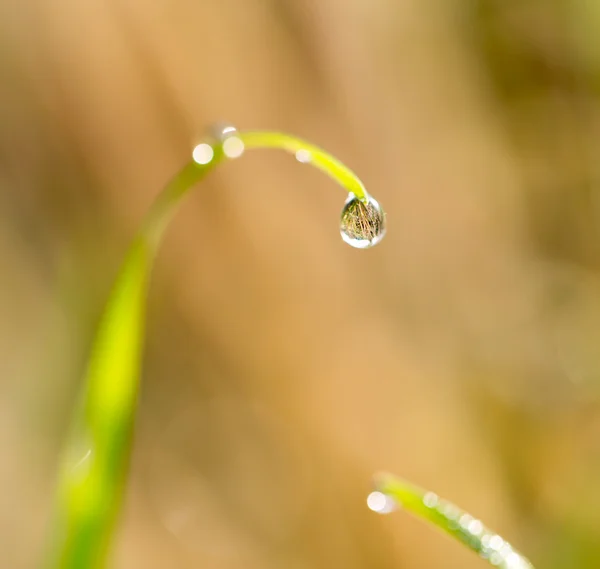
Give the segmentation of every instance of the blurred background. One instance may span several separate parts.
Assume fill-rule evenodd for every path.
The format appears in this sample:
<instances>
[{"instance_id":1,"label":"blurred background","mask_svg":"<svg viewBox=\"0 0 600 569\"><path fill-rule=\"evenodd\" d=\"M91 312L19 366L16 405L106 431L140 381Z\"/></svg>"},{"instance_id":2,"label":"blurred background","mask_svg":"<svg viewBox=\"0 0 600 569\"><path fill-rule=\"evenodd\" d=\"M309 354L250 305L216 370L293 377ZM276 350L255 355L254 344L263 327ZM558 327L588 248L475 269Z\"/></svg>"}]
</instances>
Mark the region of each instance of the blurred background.
<instances>
[{"instance_id":1,"label":"blurred background","mask_svg":"<svg viewBox=\"0 0 600 569\"><path fill-rule=\"evenodd\" d=\"M149 328L130 484L112 562L114 568L308 569L477 568L485 565L475 555L403 513L380 517L365 508L373 472L387 469L447 497L487 522L543 568L600 568L600 99L600 8L591 0L520 1L490 0L223 0L217 3L182 0L2 0L0 14L0 567L30 569L40 560L52 495L57 459L99 315L128 243L154 197L185 162L209 125L226 119L240 128L287 130L328 149L354 169L387 211L388 236L370 252L351 250L339 238L339 215L346 195L323 175L276 151L256 151L213 172L188 199L169 232L155 269L149 304Z\"/></svg>"}]
</instances>

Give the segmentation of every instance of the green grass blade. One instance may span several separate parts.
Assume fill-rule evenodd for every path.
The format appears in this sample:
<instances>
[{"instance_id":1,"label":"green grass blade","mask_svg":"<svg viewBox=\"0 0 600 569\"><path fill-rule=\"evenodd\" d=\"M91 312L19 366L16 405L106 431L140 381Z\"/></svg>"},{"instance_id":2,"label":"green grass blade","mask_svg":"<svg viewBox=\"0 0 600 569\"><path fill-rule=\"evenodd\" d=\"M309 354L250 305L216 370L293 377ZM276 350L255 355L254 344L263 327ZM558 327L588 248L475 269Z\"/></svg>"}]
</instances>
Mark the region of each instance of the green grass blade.
<instances>
[{"instance_id":1,"label":"green grass blade","mask_svg":"<svg viewBox=\"0 0 600 569\"><path fill-rule=\"evenodd\" d=\"M242 134L246 148L279 148L295 155L299 161L310 163L335 180L350 193L354 194L360 201L365 201L368 196L364 186L356 174L338 160L318 147L295 137L279 133L261 132L247 132Z\"/></svg>"},{"instance_id":2,"label":"green grass blade","mask_svg":"<svg viewBox=\"0 0 600 569\"><path fill-rule=\"evenodd\" d=\"M236 148L279 148L292 153L303 152L297 159L313 164L363 201L369 198L360 180L340 162L314 145L285 134L268 132L237 133L233 130L229 136L210 141L206 163L191 162L179 173L160 195L146 218L127 255L102 316L92 350L80 400L66 443L59 473L56 509L51 536L50 551L45 564L51 569L99 569L104 566L121 502L130 451L139 382L145 323L145 305L150 272L163 232L183 197L203 176L220 162L229 157L227 141L233 137Z\"/></svg>"},{"instance_id":3,"label":"green grass blade","mask_svg":"<svg viewBox=\"0 0 600 569\"><path fill-rule=\"evenodd\" d=\"M531 563L495 532L484 526L481 521L446 500L440 498L436 495L392 475L386 474L376 477L376 492L371 494L368 501L371 509L385 513L390 511L389 505L386 501L386 497L416 516L432 524L445 533L460 541L492 565L501 569L534 569Z\"/></svg>"}]
</instances>

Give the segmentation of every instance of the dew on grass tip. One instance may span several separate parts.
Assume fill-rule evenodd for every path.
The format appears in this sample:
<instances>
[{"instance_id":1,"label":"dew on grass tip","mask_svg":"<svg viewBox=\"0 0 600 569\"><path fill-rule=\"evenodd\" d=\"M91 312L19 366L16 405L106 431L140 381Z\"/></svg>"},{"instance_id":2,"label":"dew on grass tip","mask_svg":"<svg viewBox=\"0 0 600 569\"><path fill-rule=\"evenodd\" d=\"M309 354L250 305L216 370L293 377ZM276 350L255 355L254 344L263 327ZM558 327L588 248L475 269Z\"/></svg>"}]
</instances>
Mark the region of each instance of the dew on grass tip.
<instances>
[{"instance_id":1,"label":"dew on grass tip","mask_svg":"<svg viewBox=\"0 0 600 569\"><path fill-rule=\"evenodd\" d=\"M374 246L382 240L386 233L385 220L385 214L377 201L368 195L366 202L362 201L353 194L350 193L341 214L340 232L343 240L352 247L363 249Z\"/></svg>"}]
</instances>

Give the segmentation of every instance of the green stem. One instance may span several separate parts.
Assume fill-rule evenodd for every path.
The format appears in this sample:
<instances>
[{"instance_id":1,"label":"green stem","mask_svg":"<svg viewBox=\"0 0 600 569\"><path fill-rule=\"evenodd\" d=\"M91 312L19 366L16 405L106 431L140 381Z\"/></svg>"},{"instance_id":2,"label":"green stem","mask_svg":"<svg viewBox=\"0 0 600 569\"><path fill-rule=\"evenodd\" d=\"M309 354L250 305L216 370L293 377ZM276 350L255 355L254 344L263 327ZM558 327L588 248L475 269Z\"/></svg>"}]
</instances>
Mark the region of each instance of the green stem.
<instances>
[{"instance_id":1,"label":"green stem","mask_svg":"<svg viewBox=\"0 0 600 569\"><path fill-rule=\"evenodd\" d=\"M294 136L282 133L265 131L247 131L233 134L243 143L244 149L279 149L295 155L299 161L309 163L323 172L344 188L347 192L355 195L359 200L366 202L369 196L363 184L356 174L341 162L321 148ZM171 216L176 209L181 198L210 170L226 158L222 143L212 145L214 156L208 164L201 165L193 161L186 165L164 190L155 203L147 218L142 231L152 237L152 241L158 241Z\"/></svg>"},{"instance_id":2,"label":"green stem","mask_svg":"<svg viewBox=\"0 0 600 569\"><path fill-rule=\"evenodd\" d=\"M302 161L304 156L313 165L335 180L350 193L365 203L369 197L364 186L356 174L338 160L318 147L295 137L284 134L261 131L241 133L240 137L247 148L277 148L285 150L296 155L298 159Z\"/></svg>"},{"instance_id":3,"label":"green stem","mask_svg":"<svg viewBox=\"0 0 600 569\"><path fill-rule=\"evenodd\" d=\"M49 553L46 566L53 569L98 569L104 566L121 502L131 443L139 382L144 330L146 296L150 272L163 233L181 201L191 188L219 163L232 155L227 146L233 137L238 148L279 148L295 154L299 160L314 165L363 202L368 202L368 195L358 177L340 162L319 148L293 136L274 132L234 132L230 136L205 143L206 158L199 163L193 161L186 165L167 186L155 202L133 242L115 283L100 322L86 373L82 395L68 436L58 478L55 515Z\"/></svg>"}]
</instances>

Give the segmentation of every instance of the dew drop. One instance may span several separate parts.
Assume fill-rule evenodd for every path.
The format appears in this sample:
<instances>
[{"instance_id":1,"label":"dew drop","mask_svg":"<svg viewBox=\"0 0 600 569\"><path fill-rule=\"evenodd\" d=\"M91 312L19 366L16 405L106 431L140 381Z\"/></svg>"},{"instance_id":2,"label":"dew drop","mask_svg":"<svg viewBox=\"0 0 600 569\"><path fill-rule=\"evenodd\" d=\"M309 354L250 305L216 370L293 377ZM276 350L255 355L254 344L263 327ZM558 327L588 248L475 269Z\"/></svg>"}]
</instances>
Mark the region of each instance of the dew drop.
<instances>
[{"instance_id":1,"label":"dew drop","mask_svg":"<svg viewBox=\"0 0 600 569\"><path fill-rule=\"evenodd\" d=\"M212 126L210 129L211 136L221 143L223 152L227 158L239 158L244 152L245 146L242 140L238 135L237 129L232 125L228 123L220 123Z\"/></svg>"},{"instance_id":2,"label":"dew drop","mask_svg":"<svg viewBox=\"0 0 600 569\"><path fill-rule=\"evenodd\" d=\"M78 483L86 479L89 475L92 469L94 458L92 439L87 433L80 433L72 443L67 451L64 464L65 473L74 483Z\"/></svg>"},{"instance_id":3,"label":"dew drop","mask_svg":"<svg viewBox=\"0 0 600 569\"><path fill-rule=\"evenodd\" d=\"M483 531L483 525L481 521L476 519L470 522L467 527L467 531L474 536L479 536Z\"/></svg>"},{"instance_id":4,"label":"dew drop","mask_svg":"<svg viewBox=\"0 0 600 569\"><path fill-rule=\"evenodd\" d=\"M225 122L221 122L210 126L209 131L210 137L222 141L228 137L237 135L237 131L236 127L229 123Z\"/></svg>"},{"instance_id":5,"label":"dew drop","mask_svg":"<svg viewBox=\"0 0 600 569\"><path fill-rule=\"evenodd\" d=\"M341 220L340 231L343 241L353 247L361 249L372 247L381 241L385 235L386 230L385 225L385 214L377 201L369 195L367 203L362 202L354 194L350 193L341 214Z\"/></svg>"},{"instance_id":6,"label":"dew drop","mask_svg":"<svg viewBox=\"0 0 600 569\"><path fill-rule=\"evenodd\" d=\"M427 492L423 497L423 502L426 507L431 508L432 508L436 507L439 501L439 497L434 493L432 492Z\"/></svg>"},{"instance_id":7,"label":"dew drop","mask_svg":"<svg viewBox=\"0 0 600 569\"><path fill-rule=\"evenodd\" d=\"M312 155L310 151L305 149L300 149L296 151L295 156L296 160L302 163L309 163L312 159Z\"/></svg>"},{"instance_id":8,"label":"dew drop","mask_svg":"<svg viewBox=\"0 0 600 569\"><path fill-rule=\"evenodd\" d=\"M196 146L193 150L192 155L193 159L196 163L201 165L205 165L211 162L214 156L214 152L212 146L206 143L201 143Z\"/></svg>"},{"instance_id":9,"label":"dew drop","mask_svg":"<svg viewBox=\"0 0 600 569\"><path fill-rule=\"evenodd\" d=\"M469 526L474 520L474 519L471 515L467 514L463 514L459 519L459 523L460 527L466 531Z\"/></svg>"},{"instance_id":10,"label":"dew drop","mask_svg":"<svg viewBox=\"0 0 600 569\"><path fill-rule=\"evenodd\" d=\"M230 136L225 138L222 145L224 154L229 158L236 158L240 157L243 153L245 149L242 139L236 136Z\"/></svg>"},{"instance_id":11,"label":"dew drop","mask_svg":"<svg viewBox=\"0 0 600 569\"><path fill-rule=\"evenodd\" d=\"M369 494L367 498L367 504L370 509L375 512L382 514L386 514L391 512L396 509L396 504L394 500L390 497L383 493L378 491L374 491Z\"/></svg>"}]
</instances>

